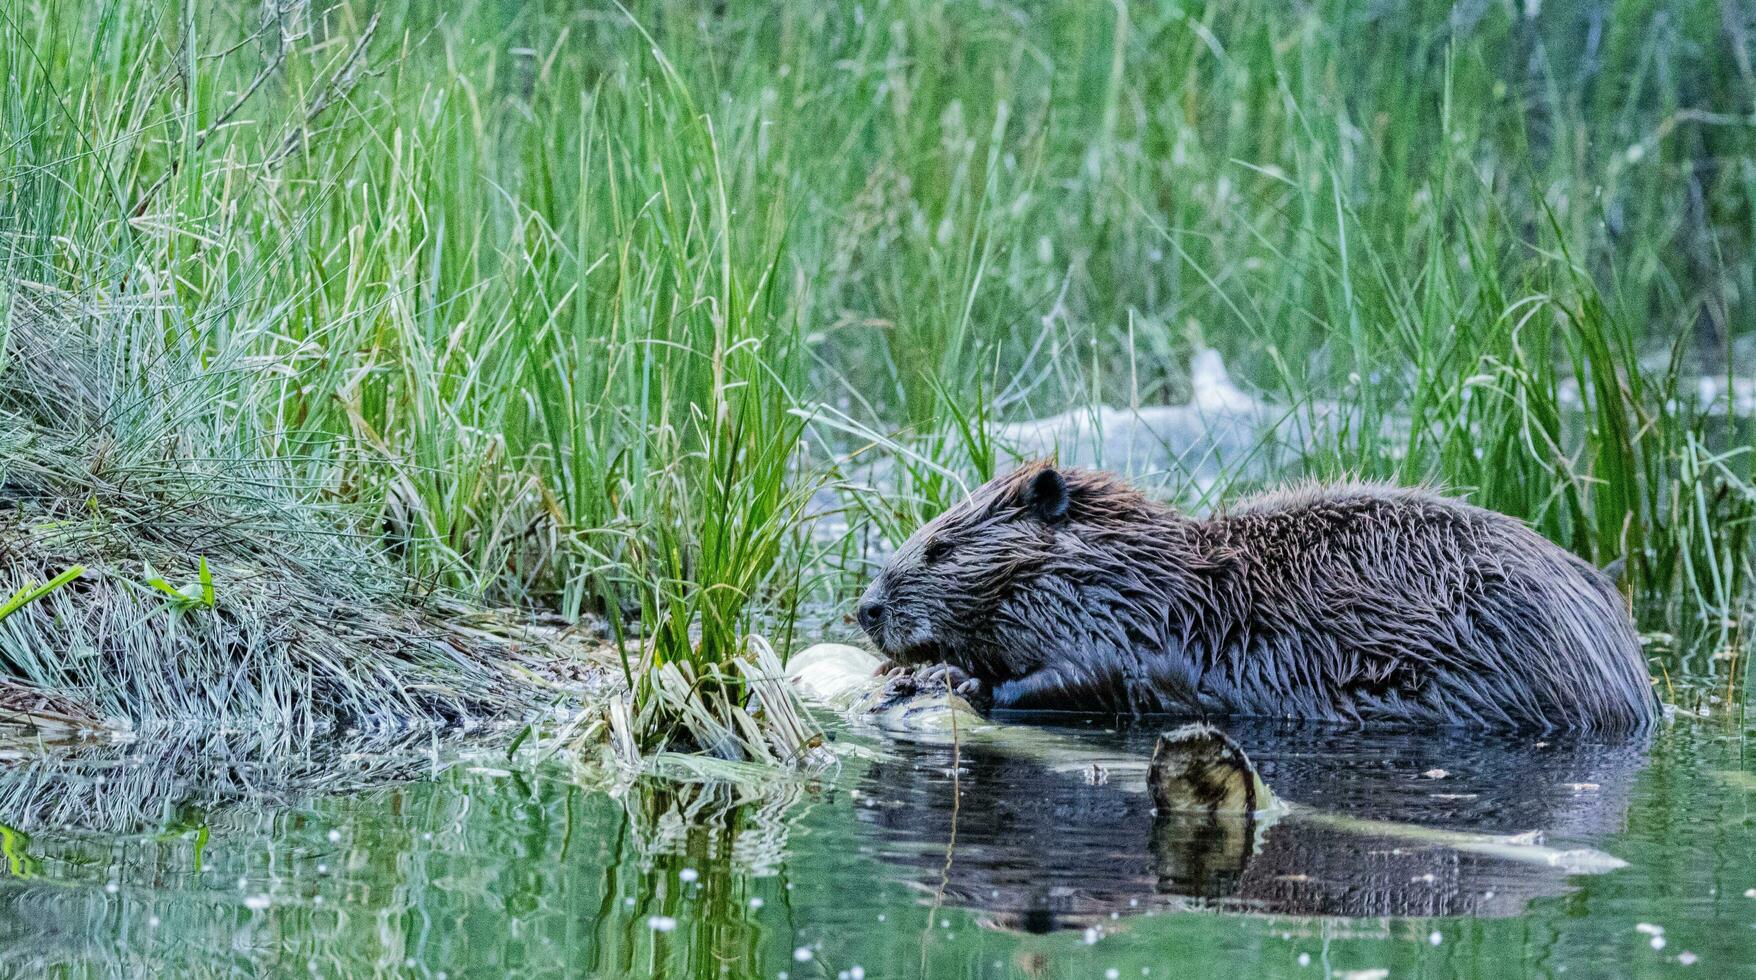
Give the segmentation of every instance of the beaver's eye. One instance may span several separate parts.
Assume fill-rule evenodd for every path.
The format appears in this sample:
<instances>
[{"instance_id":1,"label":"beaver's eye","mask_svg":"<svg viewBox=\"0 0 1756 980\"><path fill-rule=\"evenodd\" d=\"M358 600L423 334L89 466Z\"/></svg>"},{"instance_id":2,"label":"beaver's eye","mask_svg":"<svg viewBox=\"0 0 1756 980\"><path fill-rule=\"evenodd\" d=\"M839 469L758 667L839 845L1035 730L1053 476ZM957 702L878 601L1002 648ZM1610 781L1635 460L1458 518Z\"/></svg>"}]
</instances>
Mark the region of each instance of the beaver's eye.
<instances>
[{"instance_id":1,"label":"beaver's eye","mask_svg":"<svg viewBox=\"0 0 1756 980\"><path fill-rule=\"evenodd\" d=\"M937 562L948 556L952 549L951 544L943 539L933 539L926 544L923 550L923 557L928 562Z\"/></svg>"}]
</instances>

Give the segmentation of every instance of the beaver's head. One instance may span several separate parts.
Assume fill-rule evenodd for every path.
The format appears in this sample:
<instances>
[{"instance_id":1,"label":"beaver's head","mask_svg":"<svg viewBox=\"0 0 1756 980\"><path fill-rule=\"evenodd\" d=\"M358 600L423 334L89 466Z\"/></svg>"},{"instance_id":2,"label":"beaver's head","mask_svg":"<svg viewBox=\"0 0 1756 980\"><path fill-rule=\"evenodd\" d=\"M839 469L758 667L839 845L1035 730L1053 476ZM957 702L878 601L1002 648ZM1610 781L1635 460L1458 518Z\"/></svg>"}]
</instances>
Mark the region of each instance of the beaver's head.
<instances>
[{"instance_id":1,"label":"beaver's head","mask_svg":"<svg viewBox=\"0 0 1756 980\"><path fill-rule=\"evenodd\" d=\"M991 481L919 529L894 554L857 605L857 621L885 656L902 663L952 662L988 679L1018 676L1034 668L1055 651L1046 648L1045 637L1054 636L1064 644L1088 640L1081 633L1096 628L1086 610L1091 584L1127 562L1123 554L1130 534L1146 529L1158 508L1136 492L1103 473L1078 470L1062 471L1040 461Z\"/></svg>"}]
</instances>

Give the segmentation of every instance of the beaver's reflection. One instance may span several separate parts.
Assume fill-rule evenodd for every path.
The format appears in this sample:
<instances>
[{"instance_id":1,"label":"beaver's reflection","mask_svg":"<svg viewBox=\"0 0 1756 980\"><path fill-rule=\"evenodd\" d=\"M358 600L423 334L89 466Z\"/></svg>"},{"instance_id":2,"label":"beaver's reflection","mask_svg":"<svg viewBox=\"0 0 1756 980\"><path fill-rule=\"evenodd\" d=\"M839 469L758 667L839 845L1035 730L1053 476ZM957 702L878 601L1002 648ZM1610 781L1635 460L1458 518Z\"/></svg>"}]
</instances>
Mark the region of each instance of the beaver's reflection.
<instances>
[{"instance_id":1,"label":"beaver's reflection","mask_svg":"<svg viewBox=\"0 0 1756 980\"><path fill-rule=\"evenodd\" d=\"M956 781L948 774L949 748L899 746L900 757L873 765L861 782L863 817L876 831L880 853L908 880L944 901L984 910L996 924L1035 931L1074 927L1156 909L1195 906L1296 915L1352 916L1511 915L1532 898L1566 892L1568 870L1494 853L1463 851L1358 821L1388 821L1494 834L1536 831L1565 846L1597 843L1621 823L1633 778L1645 761L1645 745L1391 735L1230 726L1271 789L1310 812L1346 815L1341 820L1206 813L1156 814L1143 788L1143 762L1152 748L1145 734L1093 745L1097 766L1084 772L1051 766L1025 752L969 743L961 747Z\"/></svg>"}]
</instances>

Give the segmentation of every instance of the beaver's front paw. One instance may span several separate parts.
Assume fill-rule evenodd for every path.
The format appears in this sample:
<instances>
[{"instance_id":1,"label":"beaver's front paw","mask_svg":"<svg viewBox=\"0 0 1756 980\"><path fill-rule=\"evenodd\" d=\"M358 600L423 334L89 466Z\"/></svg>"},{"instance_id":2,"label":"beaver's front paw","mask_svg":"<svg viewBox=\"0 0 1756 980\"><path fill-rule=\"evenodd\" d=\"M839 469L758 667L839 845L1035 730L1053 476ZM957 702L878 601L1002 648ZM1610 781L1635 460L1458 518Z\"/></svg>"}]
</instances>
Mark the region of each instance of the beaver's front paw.
<instances>
[{"instance_id":1,"label":"beaver's front paw","mask_svg":"<svg viewBox=\"0 0 1756 980\"><path fill-rule=\"evenodd\" d=\"M974 704L979 705L987 699L986 689L980 678L971 675L961 667L951 664L939 664L928 668L920 675L924 687L935 689L943 689L948 688L955 694Z\"/></svg>"},{"instance_id":2,"label":"beaver's front paw","mask_svg":"<svg viewBox=\"0 0 1756 980\"><path fill-rule=\"evenodd\" d=\"M907 678L910 682L921 682L927 668L887 658L880 662L872 675L894 681Z\"/></svg>"},{"instance_id":3,"label":"beaver's front paw","mask_svg":"<svg viewBox=\"0 0 1756 980\"><path fill-rule=\"evenodd\" d=\"M991 699L986 687L980 678L969 677L961 684L954 686L954 692L979 710L987 710L991 705Z\"/></svg>"},{"instance_id":4,"label":"beaver's front paw","mask_svg":"<svg viewBox=\"0 0 1756 980\"><path fill-rule=\"evenodd\" d=\"M925 680L926 670L888 661L879 667L874 676L882 679L881 687L887 700L896 700L930 692L937 689Z\"/></svg>"},{"instance_id":5,"label":"beaver's front paw","mask_svg":"<svg viewBox=\"0 0 1756 980\"><path fill-rule=\"evenodd\" d=\"M920 676L923 683L931 686L954 688L970 680L970 675L962 668L954 664L942 663L929 666L923 669Z\"/></svg>"}]
</instances>

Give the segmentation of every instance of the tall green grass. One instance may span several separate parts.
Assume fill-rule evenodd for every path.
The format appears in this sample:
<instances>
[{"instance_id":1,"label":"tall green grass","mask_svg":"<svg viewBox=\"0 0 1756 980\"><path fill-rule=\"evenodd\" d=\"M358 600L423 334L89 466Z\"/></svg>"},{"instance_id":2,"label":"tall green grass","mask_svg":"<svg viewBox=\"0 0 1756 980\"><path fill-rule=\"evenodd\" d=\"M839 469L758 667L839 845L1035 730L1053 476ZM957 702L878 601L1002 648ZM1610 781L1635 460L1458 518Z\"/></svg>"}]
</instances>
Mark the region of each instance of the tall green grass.
<instances>
[{"instance_id":1,"label":"tall green grass","mask_svg":"<svg viewBox=\"0 0 1756 980\"><path fill-rule=\"evenodd\" d=\"M196 0L5 1L0 26L0 229L8 287L153 308L158 322L227 366L206 395L260 424L204 435L210 454L272 458L426 586L491 602L604 611L666 660L711 667L731 656L752 626L790 622L797 603L844 597L867 568L858 536L825 543L800 524L817 483L886 456L881 491L844 497L857 526L891 542L1008 459L992 424L1076 406L1178 401L1191 349L1218 347L1244 380L1298 412L1339 401L1349 422L1303 448L1302 472L1434 481L1519 517L1597 562L1623 557L1658 623L1725 624L1747 601L1755 496L1749 418L1693 395L1695 376L1746 377L1756 279L1756 97L1749 13L1717 2L1416 3L1392 11L1342 2L959 4L928 0L814 4L278 3L247 7Z\"/></svg>"}]
</instances>

